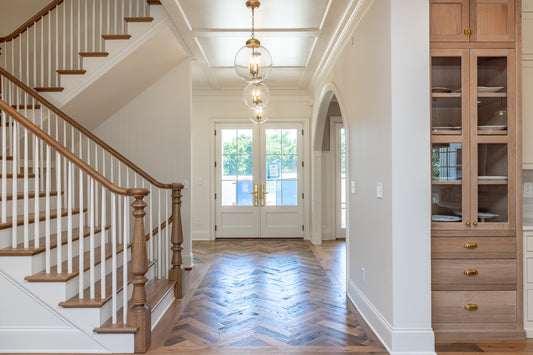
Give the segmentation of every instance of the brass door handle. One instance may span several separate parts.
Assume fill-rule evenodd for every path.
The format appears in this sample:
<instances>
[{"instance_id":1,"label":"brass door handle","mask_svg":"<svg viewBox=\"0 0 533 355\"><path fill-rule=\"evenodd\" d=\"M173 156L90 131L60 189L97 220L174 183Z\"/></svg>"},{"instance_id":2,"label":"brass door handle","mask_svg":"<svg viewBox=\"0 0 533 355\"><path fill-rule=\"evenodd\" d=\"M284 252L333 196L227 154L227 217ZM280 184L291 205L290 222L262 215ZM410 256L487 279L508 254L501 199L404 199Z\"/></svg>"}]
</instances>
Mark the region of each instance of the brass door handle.
<instances>
[{"instance_id":1,"label":"brass door handle","mask_svg":"<svg viewBox=\"0 0 533 355\"><path fill-rule=\"evenodd\" d=\"M265 188L265 184L261 184L261 190L260 192L261 196L261 200L260 202L261 206L265 206L265 195L268 194L268 193Z\"/></svg>"},{"instance_id":2,"label":"brass door handle","mask_svg":"<svg viewBox=\"0 0 533 355\"><path fill-rule=\"evenodd\" d=\"M478 275L478 271L475 269L465 269L464 271L464 275L473 276Z\"/></svg>"},{"instance_id":3,"label":"brass door handle","mask_svg":"<svg viewBox=\"0 0 533 355\"><path fill-rule=\"evenodd\" d=\"M470 249L474 249L478 247L478 244L475 242L465 242L464 244L464 248Z\"/></svg>"},{"instance_id":4,"label":"brass door handle","mask_svg":"<svg viewBox=\"0 0 533 355\"><path fill-rule=\"evenodd\" d=\"M468 304L464 305L464 310L471 311L472 311L478 310L478 305L474 304Z\"/></svg>"},{"instance_id":5,"label":"brass door handle","mask_svg":"<svg viewBox=\"0 0 533 355\"><path fill-rule=\"evenodd\" d=\"M478 224L478 222L476 221L472 223L474 225L472 226L477 226Z\"/></svg>"},{"instance_id":6,"label":"brass door handle","mask_svg":"<svg viewBox=\"0 0 533 355\"><path fill-rule=\"evenodd\" d=\"M258 207L259 204L258 199L258 193L259 195L258 189L258 185L256 184L254 184L254 188L253 192L249 192L254 196L254 206L257 207Z\"/></svg>"}]
</instances>

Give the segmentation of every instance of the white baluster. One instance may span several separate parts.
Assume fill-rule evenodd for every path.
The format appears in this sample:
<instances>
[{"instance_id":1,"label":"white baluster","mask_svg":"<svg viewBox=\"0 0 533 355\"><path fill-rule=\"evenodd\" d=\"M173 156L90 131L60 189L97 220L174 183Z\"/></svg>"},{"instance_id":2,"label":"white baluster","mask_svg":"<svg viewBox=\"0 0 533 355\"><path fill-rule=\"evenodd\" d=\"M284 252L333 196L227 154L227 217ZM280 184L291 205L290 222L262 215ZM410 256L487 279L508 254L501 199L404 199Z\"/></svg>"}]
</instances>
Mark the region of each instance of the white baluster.
<instances>
[{"instance_id":1,"label":"white baluster","mask_svg":"<svg viewBox=\"0 0 533 355\"><path fill-rule=\"evenodd\" d=\"M67 42L66 37L67 29L66 22L67 24L66 13L66 4L65 2L60 5L61 7L62 5L62 13L63 21L62 19L63 28L62 49L62 65L61 63L62 68L60 69L67 69L67 60L66 56L67 48ZM56 68L59 69L61 68Z\"/></svg>"},{"instance_id":2,"label":"white baluster","mask_svg":"<svg viewBox=\"0 0 533 355\"><path fill-rule=\"evenodd\" d=\"M7 146L7 130L8 120L5 111L1 111L2 149L2 177L1 181L2 201L2 223L7 223L7 176L5 176L7 173L7 153L8 155ZM3 86L4 91L6 86Z\"/></svg>"},{"instance_id":3,"label":"white baluster","mask_svg":"<svg viewBox=\"0 0 533 355\"><path fill-rule=\"evenodd\" d=\"M150 232L149 230L150 236L149 242L150 254L150 260L153 261L154 259L154 245L153 241L154 237L153 226L153 222L152 193L152 186L150 183L149 190L149 220Z\"/></svg>"},{"instance_id":4,"label":"white baluster","mask_svg":"<svg viewBox=\"0 0 533 355\"><path fill-rule=\"evenodd\" d=\"M164 246L165 262L165 278L168 279L169 267L169 247L170 243L169 236L169 212L168 203L169 199L168 190L167 188L165 191L165 209L166 207L165 216L165 242Z\"/></svg>"},{"instance_id":5,"label":"white baluster","mask_svg":"<svg viewBox=\"0 0 533 355\"><path fill-rule=\"evenodd\" d=\"M92 31L89 33L92 33L92 48L93 52L96 52L97 51L96 46L96 39L97 35L96 28L96 0L92 0Z\"/></svg>"},{"instance_id":6,"label":"white baluster","mask_svg":"<svg viewBox=\"0 0 533 355\"><path fill-rule=\"evenodd\" d=\"M37 219L40 213L40 195L39 182L40 178L39 173L39 141L37 137L35 137L34 142L34 154L33 158L35 179L34 180L34 215ZM39 228L40 223L36 222L37 220L35 218L34 226L34 247L39 248L40 241L40 237Z\"/></svg>"},{"instance_id":7,"label":"white baluster","mask_svg":"<svg viewBox=\"0 0 533 355\"><path fill-rule=\"evenodd\" d=\"M112 254L112 324L117 324L117 230L116 207L116 195L113 193L111 193L111 232Z\"/></svg>"},{"instance_id":8,"label":"white baluster","mask_svg":"<svg viewBox=\"0 0 533 355\"><path fill-rule=\"evenodd\" d=\"M56 194L57 215L56 224L56 232L57 246L56 250L57 256L57 272L62 274L62 199L60 193L62 184L61 179L61 158L60 154L56 151Z\"/></svg>"},{"instance_id":9,"label":"white baluster","mask_svg":"<svg viewBox=\"0 0 533 355\"><path fill-rule=\"evenodd\" d=\"M51 263L50 249L51 235L51 222L50 200L51 178L51 153L50 146L46 145L46 177L45 200L45 255L46 273L50 273Z\"/></svg>"},{"instance_id":10,"label":"white baluster","mask_svg":"<svg viewBox=\"0 0 533 355\"><path fill-rule=\"evenodd\" d=\"M79 208L80 208L79 215L79 258L79 297L83 299L84 283L84 276L83 272L84 268L84 245L83 241L85 233L84 229L84 225L83 198L84 197L83 180L84 180L83 171L79 168L79 199L80 203ZM82 156L81 143L81 132L80 135L80 157Z\"/></svg>"},{"instance_id":11,"label":"white baluster","mask_svg":"<svg viewBox=\"0 0 533 355\"><path fill-rule=\"evenodd\" d=\"M121 164L119 160L118 162L118 169L117 167L118 173L118 184L116 184L120 186L121 182L122 184L121 175ZM119 223L118 225L119 231L118 229L119 235L119 242L122 242L122 223ZM120 203L118 203L118 217L119 219L122 218L122 204Z\"/></svg>"},{"instance_id":12,"label":"white baluster","mask_svg":"<svg viewBox=\"0 0 533 355\"><path fill-rule=\"evenodd\" d=\"M45 55L44 50L45 46L44 39L44 31L45 33L44 26L44 21L45 23L44 17L40 20L41 28L41 36L40 45L41 43L40 52L40 63L41 61L40 69L40 73L41 79L39 87L40 86L45 86L44 83L44 75Z\"/></svg>"},{"instance_id":13,"label":"white baluster","mask_svg":"<svg viewBox=\"0 0 533 355\"><path fill-rule=\"evenodd\" d=\"M106 275L105 258L106 252L105 254L106 237L105 239L106 231L106 191L103 185L101 188L102 192L101 207L101 222L100 226L101 240L101 299L105 298L106 293L105 282Z\"/></svg>"},{"instance_id":14,"label":"white baluster","mask_svg":"<svg viewBox=\"0 0 533 355\"><path fill-rule=\"evenodd\" d=\"M127 314L128 294L127 290L128 280L128 249L129 223L128 196L124 196L124 221L123 252L123 324L127 324Z\"/></svg>"},{"instance_id":15,"label":"white baluster","mask_svg":"<svg viewBox=\"0 0 533 355\"><path fill-rule=\"evenodd\" d=\"M60 69L58 68L59 64L59 29L59 11L57 7L56 8L53 12L55 15L55 44L54 42L55 48L55 59L54 63L55 69ZM55 76L54 77L55 86L59 86L58 73L54 70L52 70L50 74ZM50 13L50 17L52 18L52 13Z\"/></svg>"},{"instance_id":16,"label":"white baluster","mask_svg":"<svg viewBox=\"0 0 533 355\"><path fill-rule=\"evenodd\" d=\"M73 164L69 160L68 165L68 173L67 196L67 244L68 242L67 251L67 268L69 274L73 272L73 222L72 218L73 198L73 181L72 174ZM80 234L78 239L79 243L83 244L83 235Z\"/></svg>"},{"instance_id":17,"label":"white baluster","mask_svg":"<svg viewBox=\"0 0 533 355\"><path fill-rule=\"evenodd\" d=\"M17 145L18 137L17 133L18 129L18 124L13 118L12 123L12 131L13 139L12 137L13 147L12 175L12 248L16 248L18 243L17 242L17 227L18 223L17 219L18 213L17 208L18 208L17 204L18 182L17 184L18 162L18 143ZM7 174L7 172L3 172L3 174Z\"/></svg>"},{"instance_id":18,"label":"white baluster","mask_svg":"<svg viewBox=\"0 0 533 355\"><path fill-rule=\"evenodd\" d=\"M48 81L46 86L51 86L52 84L52 76L51 78L52 72L52 48L53 50L52 43L52 17L50 12L47 16L48 20Z\"/></svg>"},{"instance_id":19,"label":"white baluster","mask_svg":"<svg viewBox=\"0 0 533 355\"><path fill-rule=\"evenodd\" d=\"M93 299L95 298L95 244L94 225L95 209L94 193L95 195L94 186L94 180L89 177L89 187L90 185L88 201L89 199L89 217L90 239L90 293L90 298ZM105 259L100 261L105 263Z\"/></svg>"},{"instance_id":20,"label":"white baluster","mask_svg":"<svg viewBox=\"0 0 533 355\"><path fill-rule=\"evenodd\" d=\"M162 241L161 220L161 190L162 189L158 188L158 218L157 227L158 231L157 244L158 250L157 255L158 253L158 278L162 278L162 261L163 263L162 256Z\"/></svg>"},{"instance_id":21,"label":"white baluster","mask_svg":"<svg viewBox=\"0 0 533 355\"><path fill-rule=\"evenodd\" d=\"M24 164L23 168L24 178L23 203L24 209L24 248L29 248L29 195L29 161L28 152L29 148L28 145L28 132L26 128L22 128L24 129ZM16 196L13 196L13 200L17 198Z\"/></svg>"}]
</instances>

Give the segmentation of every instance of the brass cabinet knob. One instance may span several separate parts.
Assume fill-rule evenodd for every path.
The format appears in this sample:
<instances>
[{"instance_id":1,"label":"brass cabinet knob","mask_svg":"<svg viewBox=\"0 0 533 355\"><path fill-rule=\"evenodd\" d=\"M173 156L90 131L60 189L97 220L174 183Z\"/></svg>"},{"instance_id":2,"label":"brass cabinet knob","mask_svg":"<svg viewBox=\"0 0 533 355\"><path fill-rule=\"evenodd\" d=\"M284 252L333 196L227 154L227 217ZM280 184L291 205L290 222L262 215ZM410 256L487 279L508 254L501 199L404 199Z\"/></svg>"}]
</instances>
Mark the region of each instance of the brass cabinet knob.
<instances>
[{"instance_id":1,"label":"brass cabinet knob","mask_svg":"<svg viewBox=\"0 0 533 355\"><path fill-rule=\"evenodd\" d=\"M464 271L464 275L473 276L478 275L478 271L475 269L465 269Z\"/></svg>"},{"instance_id":2,"label":"brass cabinet knob","mask_svg":"<svg viewBox=\"0 0 533 355\"><path fill-rule=\"evenodd\" d=\"M465 28L464 31L464 35L469 36L473 35L472 34L472 29L470 28Z\"/></svg>"},{"instance_id":3,"label":"brass cabinet knob","mask_svg":"<svg viewBox=\"0 0 533 355\"><path fill-rule=\"evenodd\" d=\"M464 310L471 311L472 311L478 310L478 305L474 304L468 304L464 305Z\"/></svg>"},{"instance_id":4,"label":"brass cabinet knob","mask_svg":"<svg viewBox=\"0 0 533 355\"><path fill-rule=\"evenodd\" d=\"M465 242L464 244L464 248L470 249L474 249L478 247L478 244L475 242Z\"/></svg>"},{"instance_id":5,"label":"brass cabinet knob","mask_svg":"<svg viewBox=\"0 0 533 355\"><path fill-rule=\"evenodd\" d=\"M470 222L468 221L464 224L466 224L466 226L470 226Z\"/></svg>"},{"instance_id":6,"label":"brass cabinet knob","mask_svg":"<svg viewBox=\"0 0 533 355\"><path fill-rule=\"evenodd\" d=\"M476 221L472 223L474 225L472 226L477 226L478 224L478 222Z\"/></svg>"}]
</instances>

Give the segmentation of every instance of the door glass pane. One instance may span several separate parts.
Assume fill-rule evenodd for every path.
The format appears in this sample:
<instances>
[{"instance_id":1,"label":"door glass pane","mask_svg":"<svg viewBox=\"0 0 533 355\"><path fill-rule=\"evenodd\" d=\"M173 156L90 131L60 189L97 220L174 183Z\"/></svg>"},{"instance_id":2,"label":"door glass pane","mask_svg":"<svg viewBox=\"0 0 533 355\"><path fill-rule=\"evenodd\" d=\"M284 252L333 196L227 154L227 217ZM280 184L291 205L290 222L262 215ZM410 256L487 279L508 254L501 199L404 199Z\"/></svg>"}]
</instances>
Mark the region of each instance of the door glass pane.
<instances>
[{"instance_id":1,"label":"door glass pane","mask_svg":"<svg viewBox=\"0 0 533 355\"><path fill-rule=\"evenodd\" d=\"M251 129L221 129L222 138L221 157L222 166L221 169L221 204L224 206L253 206L253 199L251 193L253 190L253 142Z\"/></svg>"},{"instance_id":2,"label":"door glass pane","mask_svg":"<svg viewBox=\"0 0 533 355\"><path fill-rule=\"evenodd\" d=\"M265 144L266 160L266 176L267 180L266 187L268 194L265 199L266 206L294 206L298 204L298 200L297 195L298 191L297 180L298 169L297 150L297 129L266 129L265 134L266 140Z\"/></svg>"},{"instance_id":3,"label":"door glass pane","mask_svg":"<svg viewBox=\"0 0 533 355\"><path fill-rule=\"evenodd\" d=\"M453 222L457 223L462 221L462 145L459 143L434 143L432 146L432 222Z\"/></svg>"},{"instance_id":4,"label":"door glass pane","mask_svg":"<svg viewBox=\"0 0 533 355\"><path fill-rule=\"evenodd\" d=\"M460 135L462 127L462 57L432 57L432 134Z\"/></svg>"},{"instance_id":5,"label":"door glass pane","mask_svg":"<svg viewBox=\"0 0 533 355\"><path fill-rule=\"evenodd\" d=\"M508 222L508 162L507 155L508 153L506 144L478 144L478 222Z\"/></svg>"},{"instance_id":6,"label":"door glass pane","mask_svg":"<svg viewBox=\"0 0 533 355\"><path fill-rule=\"evenodd\" d=\"M496 134L498 135L507 134L507 57L478 57L477 63L478 67L477 99L478 109L478 135L484 135Z\"/></svg>"}]
</instances>

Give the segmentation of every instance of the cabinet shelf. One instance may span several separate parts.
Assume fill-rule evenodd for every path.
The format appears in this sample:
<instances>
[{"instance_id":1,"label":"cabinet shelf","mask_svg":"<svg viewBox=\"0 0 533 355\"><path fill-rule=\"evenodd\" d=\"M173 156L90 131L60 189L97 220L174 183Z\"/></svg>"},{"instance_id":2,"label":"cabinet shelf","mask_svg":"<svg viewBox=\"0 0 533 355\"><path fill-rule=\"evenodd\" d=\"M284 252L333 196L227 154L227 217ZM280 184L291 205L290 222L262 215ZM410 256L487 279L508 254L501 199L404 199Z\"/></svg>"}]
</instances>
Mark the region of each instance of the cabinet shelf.
<instances>
[{"instance_id":1,"label":"cabinet shelf","mask_svg":"<svg viewBox=\"0 0 533 355\"><path fill-rule=\"evenodd\" d=\"M432 93L431 97L432 96L434 98L461 98L462 96L462 94L460 93Z\"/></svg>"},{"instance_id":2,"label":"cabinet shelf","mask_svg":"<svg viewBox=\"0 0 533 355\"><path fill-rule=\"evenodd\" d=\"M433 180L432 183L434 185L460 185L462 184L462 180Z\"/></svg>"},{"instance_id":3,"label":"cabinet shelf","mask_svg":"<svg viewBox=\"0 0 533 355\"><path fill-rule=\"evenodd\" d=\"M478 180L478 184L481 185L507 185L508 183L508 181L506 180Z\"/></svg>"},{"instance_id":4,"label":"cabinet shelf","mask_svg":"<svg viewBox=\"0 0 533 355\"><path fill-rule=\"evenodd\" d=\"M507 97L507 93L482 93L478 92L477 97L480 98L505 98Z\"/></svg>"}]
</instances>

